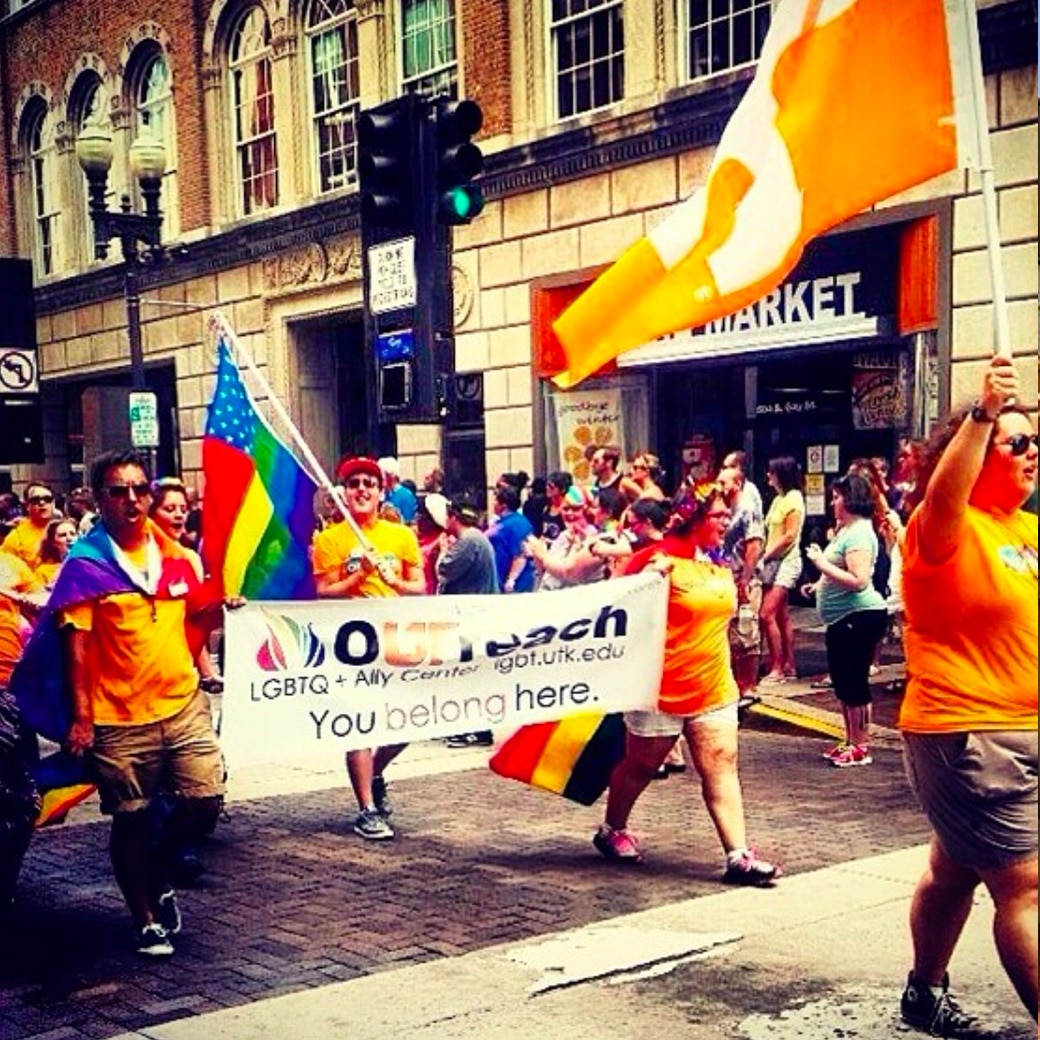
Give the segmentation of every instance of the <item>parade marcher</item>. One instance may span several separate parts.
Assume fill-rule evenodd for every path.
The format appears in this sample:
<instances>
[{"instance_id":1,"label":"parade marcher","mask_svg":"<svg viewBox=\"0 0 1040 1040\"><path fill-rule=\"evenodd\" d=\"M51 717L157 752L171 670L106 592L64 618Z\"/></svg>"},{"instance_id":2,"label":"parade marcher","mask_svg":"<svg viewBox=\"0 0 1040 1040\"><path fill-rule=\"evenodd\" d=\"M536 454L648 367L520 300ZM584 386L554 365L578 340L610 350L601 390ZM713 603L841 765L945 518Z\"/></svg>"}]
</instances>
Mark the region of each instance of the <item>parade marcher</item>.
<instances>
[{"instance_id":1,"label":"parade marcher","mask_svg":"<svg viewBox=\"0 0 1040 1040\"><path fill-rule=\"evenodd\" d=\"M794 650L794 627L789 611L789 593L798 586L802 569L801 536L806 514L800 468L794 457L784 456L770 460L767 471L767 481L776 494L765 517L766 540L761 559L763 588L763 603L760 617L765 633L769 657L767 674L760 680L764 685L782 683L796 677Z\"/></svg>"},{"instance_id":2,"label":"parade marcher","mask_svg":"<svg viewBox=\"0 0 1040 1040\"><path fill-rule=\"evenodd\" d=\"M829 671L834 691L841 705L846 738L823 756L834 766L842 768L872 764L870 748L871 702L869 671L876 648L884 634L888 620L885 600L874 586L872 576L878 557L878 539L871 520L876 506L870 486L863 477L852 472L834 483L831 497L836 533L824 550L814 543L807 548L807 558L819 570L819 579L802 587L806 596L815 595L820 618L826 626L825 638Z\"/></svg>"},{"instance_id":3,"label":"parade marcher","mask_svg":"<svg viewBox=\"0 0 1040 1040\"><path fill-rule=\"evenodd\" d=\"M601 503L606 512L614 516L620 516L629 501L620 488L622 475L620 468L622 453L620 448L615 445L607 445L594 448L589 455L590 469L594 479L592 493Z\"/></svg>"},{"instance_id":4,"label":"parade marcher","mask_svg":"<svg viewBox=\"0 0 1040 1040\"><path fill-rule=\"evenodd\" d=\"M607 572L603 561L590 551L590 541L597 533L589 518L591 504L587 491L573 484L563 496L560 513L564 526L562 531L549 545L532 535L524 541L523 550L538 566L541 576L539 588L546 591L583 584L604 578Z\"/></svg>"},{"instance_id":5,"label":"parade marcher","mask_svg":"<svg viewBox=\"0 0 1040 1040\"><path fill-rule=\"evenodd\" d=\"M627 472L619 481L619 488L629 502L647 498L657 501L664 501L666 496L661 484L663 474L658 457L648 452L641 452L632 456L628 464Z\"/></svg>"},{"instance_id":6,"label":"parade marcher","mask_svg":"<svg viewBox=\"0 0 1040 1040\"><path fill-rule=\"evenodd\" d=\"M550 543L561 534L564 529L562 510L565 494L573 485L572 475L566 471L553 471L546 476L546 501L540 519L540 525L533 525L536 536L544 538L546 543Z\"/></svg>"},{"instance_id":7,"label":"parade marcher","mask_svg":"<svg viewBox=\"0 0 1040 1040\"><path fill-rule=\"evenodd\" d=\"M33 572L44 589L52 588L62 565L72 545L78 539L78 529L76 523L70 518L59 518L48 523L45 536L40 548L40 563Z\"/></svg>"},{"instance_id":8,"label":"parade marcher","mask_svg":"<svg viewBox=\"0 0 1040 1040\"><path fill-rule=\"evenodd\" d=\"M181 919L176 896L161 872L166 856L154 852L152 820L147 808L163 788L178 795L178 809L166 823L164 838L177 845L184 835L196 834L217 809L224 790L224 764L194 662L196 648L221 619L220 602L209 599L185 550L166 536L146 516L152 491L145 458L134 450L100 455L91 468L91 483L100 508L100 521L73 546L12 682L24 711L25 701L17 686L31 687L43 669L63 666L72 706L66 745L73 754L83 755L100 792L102 812L112 816L110 851L115 877L132 916L140 954L157 958L174 953L170 937L180 931ZM48 650L55 634L64 641L64 661L55 662Z\"/></svg>"},{"instance_id":9,"label":"parade marcher","mask_svg":"<svg viewBox=\"0 0 1040 1040\"><path fill-rule=\"evenodd\" d=\"M436 594L438 584L437 563L443 551L445 542L445 532L448 525L448 499L438 491L425 494L419 500L414 526L420 549L426 594Z\"/></svg>"},{"instance_id":10,"label":"parade marcher","mask_svg":"<svg viewBox=\"0 0 1040 1040\"><path fill-rule=\"evenodd\" d=\"M30 483L25 490L24 496L25 516L18 520L0 545L0 549L22 559L32 570L40 564L40 548L45 537L48 525L55 516L55 496L50 487L40 483Z\"/></svg>"},{"instance_id":11,"label":"parade marcher","mask_svg":"<svg viewBox=\"0 0 1040 1040\"><path fill-rule=\"evenodd\" d=\"M447 502L445 530L447 545L437 562L437 593L443 595L475 595L498 594L499 588L494 552L488 539L479 528L480 514L473 503L460 499ZM490 747L493 743L493 735L490 729L457 734L447 739L447 746L451 748Z\"/></svg>"},{"instance_id":12,"label":"parade marcher","mask_svg":"<svg viewBox=\"0 0 1040 1040\"><path fill-rule=\"evenodd\" d=\"M319 598L376 598L424 594L425 587L420 548L414 531L407 525L385 520L379 516L383 486L383 468L371 458L352 456L342 460L336 471L353 524L346 519L317 534L313 547L313 565ZM372 749L359 749L346 752L346 768L359 809L352 826L356 834L368 840L386 840L394 838L384 770L406 745L401 744ZM361 531L367 544L363 544L355 527Z\"/></svg>"},{"instance_id":13,"label":"parade marcher","mask_svg":"<svg viewBox=\"0 0 1040 1040\"><path fill-rule=\"evenodd\" d=\"M536 476L531 482L528 493L522 504L521 511L532 527L536 536L542 537L543 532L543 519L548 503L548 492L547 481L545 477Z\"/></svg>"},{"instance_id":14,"label":"parade marcher","mask_svg":"<svg viewBox=\"0 0 1040 1040\"><path fill-rule=\"evenodd\" d=\"M683 489L672 502L672 517L664 540L641 551L628 563L628 574L653 569L669 576L669 594L663 670L657 710L626 712L628 732L625 756L611 775L605 820L593 839L596 849L609 859L639 862L643 852L627 827L631 810L680 734L685 734L701 784L702 795L725 852L724 882L758 886L770 885L780 874L777 866L759 858L748 845L742 793L738 772L738 689L730 667L727 627L736 606L736 591L731 569L718 561L729 513L717 484L701 484Z\"/></svg>"},{"instance_id":15,"label":"parade marcher","mask_svg":"<svg viewBox=\"0 0 1040 1040\"><path fill-rule=\"evenodd\" d=\"M914 488L923 499L911 515L904 539L903 588L906 611L905 644L908 682L899 717L908 775L934 831L927 868L916 889L909 913L914 962L900 1003L903 1021L933 1036L977 1035L979 1023L961 1010L948 991L948 966L981 882L987 888L995 908L993 933L1002 965L1026 1008L1036 1021L1038 985L1037 885L1038 559L1037 517L1020 508L1037 487L1037 435L1027 412L1010 402L1021 399L1021 387L1012 361L998 356L985 369L978 402L958 412L932 434Z\"/></svg>"}]
</instances>

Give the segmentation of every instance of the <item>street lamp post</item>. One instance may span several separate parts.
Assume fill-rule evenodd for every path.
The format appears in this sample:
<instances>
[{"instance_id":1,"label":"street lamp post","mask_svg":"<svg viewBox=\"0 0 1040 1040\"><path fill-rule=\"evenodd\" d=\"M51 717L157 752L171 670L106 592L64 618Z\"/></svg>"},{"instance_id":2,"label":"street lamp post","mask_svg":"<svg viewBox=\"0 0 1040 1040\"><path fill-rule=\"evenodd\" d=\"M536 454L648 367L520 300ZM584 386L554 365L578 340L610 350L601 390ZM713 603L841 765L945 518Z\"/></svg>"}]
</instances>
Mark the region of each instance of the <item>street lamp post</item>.
<instances>
[{"instance_id":1,"label":"street lamp post","mask_svg":"<svg viewBox=\"0 0 1040 1040\"><path fill-rule=\"evenodd\" d=\"M88 182L90 218L93 226L96 259L106 259L112 238L119 238L124 266L124 290L132 383L134 391L143 391L147 387L141 332L138 268L142 258L139 245L158 250L161 243L162 215L159 204L162 178L166 162L165 150L161 142L146 128L129 148L130 171L139 182L144 203L144 213L133 212L130 195L123 195L119 211L109 210L106 200L107 181L113 158L112 136L108 130L96 123L86 125L78 136L76 144L77 158Z\"/></svg>"}]
</instances>

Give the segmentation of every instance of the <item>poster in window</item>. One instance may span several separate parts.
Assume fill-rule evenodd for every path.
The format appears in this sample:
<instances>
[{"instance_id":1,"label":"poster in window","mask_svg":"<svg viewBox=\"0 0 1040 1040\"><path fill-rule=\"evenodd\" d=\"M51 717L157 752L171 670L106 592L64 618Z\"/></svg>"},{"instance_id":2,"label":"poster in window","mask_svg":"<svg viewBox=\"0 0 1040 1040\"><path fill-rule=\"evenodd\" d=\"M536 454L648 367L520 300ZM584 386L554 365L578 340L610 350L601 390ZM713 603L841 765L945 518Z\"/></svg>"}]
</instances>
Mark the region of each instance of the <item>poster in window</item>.
<instances>
[{"instance_id":1,"label":"poster in window","mask_svg":"<svg viewBox=\"0 0 1040 1040\"><path fill-rule=\"evenodd\" d=\"M909 356L904 352L878 350L858 352L854 355L851 380L851 399L853 426L857 431L907 426L909 419L910 385L911 380Z\"/></svg>"},{"instance_id":2,"label":"poster in window","mask_svg":"<svg viewBox=\"0 0 1040 1040\"><path fill-rule=\"evenodd\" d=\"M620 391L615 387L586 391L576 391L554 395L553 402L560 449L560 468L571 473L577 483L584 485L591 483L592 477L589 461L596 448L609 445L618 446L624 457Z\"/></svg>"}]
</instances>

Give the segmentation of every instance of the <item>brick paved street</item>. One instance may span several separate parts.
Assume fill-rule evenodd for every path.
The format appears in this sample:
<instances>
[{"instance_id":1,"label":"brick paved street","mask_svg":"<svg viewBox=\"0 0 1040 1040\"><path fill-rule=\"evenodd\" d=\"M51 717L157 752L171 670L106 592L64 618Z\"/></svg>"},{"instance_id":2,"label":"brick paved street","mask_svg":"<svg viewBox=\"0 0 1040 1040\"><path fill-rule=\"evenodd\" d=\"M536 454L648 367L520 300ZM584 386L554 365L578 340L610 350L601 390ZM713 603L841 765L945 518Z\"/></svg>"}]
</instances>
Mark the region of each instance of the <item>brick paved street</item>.
<instances>
[{"instance_id":1,"label":"brick paved street","mask_svg":"<svg viewBox=\"0 0 1040 1040\"><path fill-rule=\"evenodd\" d=\"M645 836L649 858L641 868L623 869L599 859L588 842L600 813L502 779L481 768L447 775L418 777L391 783L400 838L384 846L365 844L350 832L348 799L344 789L267 797L236 804L205 850L210 869L199 887L182 895L187 924L171 963L145 964L132 952L126 915L107 864L107 822L55 828L41 833L28 856L13 931L3 938L0 991L0 1040L102 1038L172 1019L608 918L718 890L719 851L697 791L686 776L654 784L638 806L632 824ZM921 842L927 832L908 793L897 751L882 747L873 768L841 772L828 768L818 756L826 741L756 720L743 732L742 768L753 840L792 874Z\"/></svg>"}]
</instances>

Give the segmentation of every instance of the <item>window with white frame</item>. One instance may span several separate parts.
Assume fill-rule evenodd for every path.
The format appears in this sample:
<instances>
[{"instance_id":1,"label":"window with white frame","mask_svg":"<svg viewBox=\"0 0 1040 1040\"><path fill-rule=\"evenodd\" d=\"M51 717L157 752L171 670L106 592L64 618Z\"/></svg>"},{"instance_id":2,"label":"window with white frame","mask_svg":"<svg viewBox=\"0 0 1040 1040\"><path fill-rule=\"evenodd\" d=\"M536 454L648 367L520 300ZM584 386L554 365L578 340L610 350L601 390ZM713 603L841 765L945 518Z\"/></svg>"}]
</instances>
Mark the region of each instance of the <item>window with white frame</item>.
<instances>
[{"instance_id":1,"label":"window with white frame","mask_svg":"<svg viewBox=\"0 0 1040 1040\"><path fill-rule=\"evenodd\" d=\"M39 99L28 106L23 119L22 141L27 160L27 169L31 201L32 254L36 276L41 277L55 273L58 267L58 227L59 217L55 151L53 139L53 125L49 119L46 103Z\"/></svg>"},{"instance_id":2,"label":"window with white frame","mask_svg":"<svg viewBox=\"0 0 1040 1040\"><path fill-rule=\"evenodd\" d=\"M70 93L69 119L77 137L88 126L99 126L111 131L109 115L108 93L99 75L91 69L78 76ZM79 255L68 259L74 264L77 259L84 264L94 258L94 232L89 210L89 202L86 180L77 166L75 180L76 209L83 214L79 229L74 234L79 243L75 252Z\"/></svg>"},{"instance_id":3,"label":"window with white frame","mask_svg":"<svg viewBox=\"0 0 1040 1040\"><path fill-rule=\"evenodd\" d=\"M278 169L270 24L265 12L259 7L253 6L242 15L232 36L229 64L234 141L237 162L239 205L242 214L246 215L275 206L278 200Z\"/></svg>"},{"instance_id":4,"label":"window with white frame","mask_svg":"<svg viewBox=\"0 0 1040 1040\"><path fill-rule=\"evenodd\" d=\"M359 64L356 15L352 0L313 0L308 12L305 30L307 36L314 143L318 194L355 184L357 164L355 122L359 107Z\"/></svg>"},{"instance_id":5,"label":"window with white frame","mask_svg":"<svg viewBox=\"0 0 1040 1040\"><path fill-rule=\"evenodd\" d=\"M161 186L161 203L163 214L162 237L167 240L175 239L180 232L175 122L170 72L166 57L156 43L143 44L132 56L130 79L133 95L131 143L143 134L150 134L164 145L166 164ZM134 185L132 189L139 192L139 185Z\"/></svg>"},{"instance_id":6,"label":"window with white frame","mask_svg":"<svg viewBox=\"0 0 1040 1040\"><path fill-rule=\"evenodd\" d=\"M446 95L455 98L458 92L458 75L455 0L401 0L401 29L402 83L404 91L431 97Z\"/></svg>"},{"instance_id":7,"label":"window with white frame","mask_svg":"<svg viewBox=\"0 0 1040 1040\"><path fill-rule=\"evenodd\" d=\"M681 0L684 29L681 37L685 42L685 79L692 81L751 64L758 60L771 18L771 0Z\"/></svg>"},{"instance_id":8,"label":"window with white frame","mask_svg":"<svg viewBox=\"0 0 1040 1040\"><path fill-rule=\"evenodd\" d=\"M624 91L624 36L622 0L550 0L551 10L550 38L555 81L557 119L564 119L606 107L622 99Z\"/></svg>"}]
</instances>

